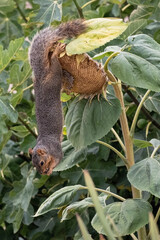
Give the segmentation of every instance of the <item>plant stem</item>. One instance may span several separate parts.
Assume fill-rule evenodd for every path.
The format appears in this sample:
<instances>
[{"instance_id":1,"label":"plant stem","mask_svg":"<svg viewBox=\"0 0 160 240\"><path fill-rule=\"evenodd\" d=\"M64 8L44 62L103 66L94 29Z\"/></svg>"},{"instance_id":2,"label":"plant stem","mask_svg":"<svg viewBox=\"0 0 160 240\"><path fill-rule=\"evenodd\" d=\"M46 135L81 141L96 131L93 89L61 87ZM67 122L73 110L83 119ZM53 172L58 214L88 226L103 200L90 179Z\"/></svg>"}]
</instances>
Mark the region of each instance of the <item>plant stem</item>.
<instances>
[{"instance_id":1,"label":"plant stem","mask_svg":"<svg viewBox=\"0 0 160 240\"><path fill-rule=\"evenodd\" d=\"M115 128L111 128L111 130L115 136L121 146L125 153L126 150L124 145L122 141L115 130L113 129Z\"/></svg>"},{"instance_id":2,"label":"plant stem","mask_svg":"<svg viewBox=\"0 0 160 240\"><path fill-rule=\"evenodd\" d=\"M131 6L131 4L128 4L122 8L122 12L126 10L127 8Z\"/></svg>"},{"instance_id":3,"label":"plant stem","mask_svg":"<svg viewBox=\"0 0 160 240\"><path fill-rule=\"evenodd\" d=\"M127 163L127 159L115 148L109 144L108 144L105 142L98 140L96 142L105 146L109 148L115 152L125 163L126 165Z\"/></svg>"},{"instance_id":4,"label":"plant stem","mask_svg":"<svg viewBox=\"0 0 160 240\"><path fill-rule=\"evenodd\" d=\"M118 199L121 201L125 201L126 199L114 193L107 190L102 189L98 188L95 188L96 191L106 193L106 194ZM134 240L138 240L134 234L130 234L131 236ZM88 187L82 186L82 189L84 189L88 190Z\"/></svg>"},{"instance_id":5,"label":"plant stem","mask_svg":"<svg viewBox=\"0 0 160 240\"><path fill-rule=\"evenodd\" d=\"M82 9L77 2L77 0L73 0L74 3L78 11L80 18L84 18L83 14Z\"/></svg>"},{"instance_id":6,"label":"plant stem","mask_svg":"<svg viewBox=\"0 0 160 240\"><path fill-rule=\"evenodd\" d=\"M95 188L96 191L105 193L118 199L121 201L125 201L126 199L114 193L107 190L104 190L99 188ZM82 186L82 189L84 189L88 190L88 187Z\"/></svg>"},{"instance_id":7,"label":"plant stem","mask_svg":"<svg viewBox=\"0 0 160 240\"><path fill-rule=\"evenodd\" d=\"M113 85L116 97L119 99L121 105L122 111L120 118L120 122L122 130L123 137L126 149L126 155L127 163L126 165L128 169L135 164L134 159L133 144L132 139L130 135L129 129L128 122L126 115L125 108L121 86L121 84L115 84ZM138 239L141 240L146 240L146 230L144 226L143 228L139 229L138 232ZM131 185L133 198L141 198L141 192L137 189L132 186ZM108 70L105 70L110 81L116 83L120 83L120 79L118 82L116 79L110 71ZM107 65L106 68L107 69Z\"/></svg>"},{"instance_id":8,"label":"plant stem","mask_svg":"<svg viewBox=\"0 0 160 240\"><path fill-rule=\"evenodd\" d=\"M18 11L22 17L25 22L27 23L28 22L24 14L19 6L18 2L16 1L18 0L14 0L15 3Z\"/></svg>"},{"instance_id":9,"label":"plant stem","mask_svg":"<svg viewBox=\"0 0 160 240\"><path fill-rule=\"evenodd\" d=\"M151 155L151 158L153 158L160 147L159 145L158 147L154 148L154 149Z\"/></svg>"},{"instance_id":10,"label":"plant stem","mask_svg":"<svg viewBox=\"0 0 160 240\"><path fill-rule=\"evenodd\" d=\"M141 101L138 107L134 116L134 118L131 126L130 133L130 134L133 139L135 128L139 114L141 109L143 105L143 104L148 96L150 94L151 90L147 90L147 91L141 100Z\"/></svg>"},{"instance_id":11,"label":"plant stem","mask_svg":"<svg viewBox=\"0 0 160 240\"><path fill-rule=\"evenodd\" d=\"M33 84L32 84L28 86L22 90L23 92L27 90L32 87L33 87Z\"/></svg>"},{"instance_id":12,"label":"plant stem","mask_svg":"<svg viewBox=\"0 0 160 240\"><path fill-rule=\"evenodd\" d=\"M96 0L92 0L84 4L81 8L82 10L84 8L93 2L98 1Z\"/></svg>"},{"instance_id":13,"label":"plant stem","mask_svg":"<svg viewBox=\"0 0 160 240\"><path fill-rule=\"evenodd\" d=\"M134 240L138 240L136 236L132 233L133 234L130 234L133 239Z\"/></svg>"},{"instance_id":14,"label":"plant stem","mask_svg":"<svg viewBox=\"0 0 160 240\"><path fill-rule=\"evenodd\" d=\"M18 116L18 120L23 124L34 137L37 138L37 135L30 127L20 116Z\"/></svg>"},{"instance_id":15,"label":"plant stem","mask_svg":"<svg viewBox=\"0 0 160 240\"><path fill-rule=\"evenodd\" d=\"M133 146L132 139L130 137L128 123L125 111L125 108L123 98L121 87L120 81L118 81L119 84L115 84L113 85L116 97L119 99L121 106L122 110L120 118L120 122L122 130L123 137L126 149L126 150L127 168L129 169L133 164L134 166L134 161ZM117 80L115 78L112 73L108 70L106 72L108 77L111 82L117 83Z\"/></svg>"},{"instance_id":16,"label":"plant stem","mask_svg":"<svg viewBox=\"0 0 160 240\"><path fill-rule=\"evenodd\" d=\"M157 223L160 216L160 206L155 217L155 222Z\"/></svg>"},{"instance_id":17,"label":"plant stem","mask_svg":"<svg viewBox=\"0 0 160 240\"><path fill-rule=\"evenodd\" d=\"M160 128L160 124L154 119L152 117L145 107L143 105L141 109L141 110L147 118L147 119L151 121L151 124L152 122L154 126L155 125L159 130ZM139 102L134 96L130 90L129 90L127 86L123 84L122 87L125 91L131 98L136 105L139 106Z\"/></svg>"},{"instance_id":18,"label":"plant stem","mask_svg":"<svg viewBox=\"0 0 160 240\"><path fill-rule=\"evenodd\" d=\"M111 54L106 61L104 65L104 70L107 71L108 71L108 64L111 59L119 54L121 52L115 52Z\"/></svg>"}]
</instances>

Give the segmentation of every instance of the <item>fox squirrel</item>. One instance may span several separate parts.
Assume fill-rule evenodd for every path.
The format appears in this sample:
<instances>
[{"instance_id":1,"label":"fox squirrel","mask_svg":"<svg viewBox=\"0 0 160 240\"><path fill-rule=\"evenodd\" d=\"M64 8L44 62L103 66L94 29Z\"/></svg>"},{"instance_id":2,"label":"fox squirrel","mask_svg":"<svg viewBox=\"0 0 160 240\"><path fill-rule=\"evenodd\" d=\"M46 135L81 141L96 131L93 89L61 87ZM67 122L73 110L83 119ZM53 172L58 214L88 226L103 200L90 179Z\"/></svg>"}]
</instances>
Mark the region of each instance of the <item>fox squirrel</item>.
<instances>
[{"instance_id":1,"label":"fox squirrel","mask_svg":"<svg viewBox=\"0 0 160 240\"><path fill-rule=\"evenodd\" d=\"M69 84L72 84L74 78L68 72L63 70L58 58L61 52L63 52L65 48L65 45L57 42L60 40L66 38L71 38L76 36L84 32L86 28L83 20L76 20L65 24L61 24L58 28L54 29L50 27L43 30L33 38L29 53L29 58L32 69L34 73L34 85L35 95L36 111L36 115L38 130L38 137L36 146L32 149L30 149L30 153L32 156L32 160L33 164L37 169L38 173L50 175L53 169L60 161L62 157L62 151L61 147L62 133L63 120L62 115L62 108L60 98L61 89L62 85L62 78L69 81Z\"/></svg>"}]
</instances>

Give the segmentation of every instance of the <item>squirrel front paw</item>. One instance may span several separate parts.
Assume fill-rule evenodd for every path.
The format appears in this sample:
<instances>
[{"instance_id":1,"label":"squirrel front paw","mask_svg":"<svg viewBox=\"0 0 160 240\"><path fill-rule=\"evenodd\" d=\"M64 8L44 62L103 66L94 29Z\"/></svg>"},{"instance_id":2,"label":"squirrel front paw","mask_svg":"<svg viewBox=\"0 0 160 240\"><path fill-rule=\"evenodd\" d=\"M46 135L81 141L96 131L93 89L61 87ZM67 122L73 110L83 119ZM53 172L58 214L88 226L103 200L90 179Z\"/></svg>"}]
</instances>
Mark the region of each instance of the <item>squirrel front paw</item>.
<instances>
[{"instance_id":1,"label":"squirrel front paw","mask_svg":"<svg viewBox=\"0 0 160 240\"><path fill-rule=\"evenodd\" d=\"M60 54L65 51L65 46L67 45L64 44L59 42L56 47L53 53L52 57L57 56L58 58Z\"/></svg>"}]
</instances>

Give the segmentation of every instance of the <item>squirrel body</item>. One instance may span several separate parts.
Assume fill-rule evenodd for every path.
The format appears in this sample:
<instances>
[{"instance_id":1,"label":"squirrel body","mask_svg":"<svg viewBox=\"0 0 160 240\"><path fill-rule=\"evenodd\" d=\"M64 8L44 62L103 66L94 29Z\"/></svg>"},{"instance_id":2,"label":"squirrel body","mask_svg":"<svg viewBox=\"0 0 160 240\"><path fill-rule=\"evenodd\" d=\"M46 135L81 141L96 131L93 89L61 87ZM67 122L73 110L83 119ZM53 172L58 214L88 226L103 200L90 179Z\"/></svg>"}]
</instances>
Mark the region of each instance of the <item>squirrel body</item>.
<instances>
[{"instance_id":1,"label":"squirrel body","mask_svg":"<svg viewBox=\"0 0 160 240\"><path fill-rule=\"evenodd\" d=\"M61 101L60 100L60 96L62 85L62 80L63 76L68 79L71 83L73 79L69 73L63 71L58 57L59 57L60 53L64 52L65 45L61 43L56 42L62 39L74 37L85 31L85 25L83 24L83 20L76 20L61 25L56 29L51 28L47 28L41 31L34 38L31 45L29 55L30 62L34 75L35 105L36 103L36 117L38 129L38 137L36 146L30 152L32 156L32 160L33 164L41 174L45 174L50 175L53 169L60 161L62 157L62 151L61 147L62 133L63 122Z\"/></svg>"}]
</instances>

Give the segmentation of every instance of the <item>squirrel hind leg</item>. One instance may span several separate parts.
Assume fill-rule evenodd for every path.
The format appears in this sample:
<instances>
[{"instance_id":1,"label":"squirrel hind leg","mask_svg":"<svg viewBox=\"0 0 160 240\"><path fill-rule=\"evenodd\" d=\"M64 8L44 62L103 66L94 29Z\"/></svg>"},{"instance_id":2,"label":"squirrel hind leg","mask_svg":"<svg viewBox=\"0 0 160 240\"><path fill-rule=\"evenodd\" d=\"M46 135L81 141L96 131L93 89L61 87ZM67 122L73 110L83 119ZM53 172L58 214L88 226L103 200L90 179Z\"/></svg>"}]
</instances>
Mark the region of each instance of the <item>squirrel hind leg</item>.
<instances>
[{"instance_id":1,"label":"squirrel hind leg","mask_svg":"<svg viewBox=\"0 0 160 240\"><path fill-rule=\"evenodd\" d=\"M73 86L74 80L73 76L67 71L63 69L62 71L63 75L62 82L62 92L66 92L66 93L70 94L71 91L69 90L71 90Z\"/></svg>"}]
</instances>

